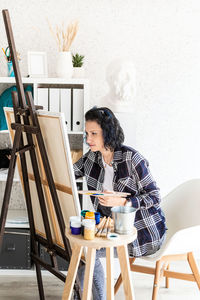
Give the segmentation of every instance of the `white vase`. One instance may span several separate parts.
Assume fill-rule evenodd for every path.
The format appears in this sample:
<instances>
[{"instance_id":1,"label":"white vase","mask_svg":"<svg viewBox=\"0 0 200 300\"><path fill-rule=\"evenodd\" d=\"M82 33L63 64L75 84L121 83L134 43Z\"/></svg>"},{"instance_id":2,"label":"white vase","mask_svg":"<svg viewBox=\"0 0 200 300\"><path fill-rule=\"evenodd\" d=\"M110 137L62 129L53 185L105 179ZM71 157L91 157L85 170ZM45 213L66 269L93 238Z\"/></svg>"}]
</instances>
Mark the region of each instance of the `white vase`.
<instances>
[{"instance_id":1,"label":"white vase","mask_svg":"<svg viewBox=\"0 0 200 300\"><path fill-rule=\"evenodd\" d=\"M64 52L59 52L57 57L56 64L56 73L58 77L63 78L71 78L73 74L72 56L70 51L66 51Z\"/></svg>"}]
</instances>

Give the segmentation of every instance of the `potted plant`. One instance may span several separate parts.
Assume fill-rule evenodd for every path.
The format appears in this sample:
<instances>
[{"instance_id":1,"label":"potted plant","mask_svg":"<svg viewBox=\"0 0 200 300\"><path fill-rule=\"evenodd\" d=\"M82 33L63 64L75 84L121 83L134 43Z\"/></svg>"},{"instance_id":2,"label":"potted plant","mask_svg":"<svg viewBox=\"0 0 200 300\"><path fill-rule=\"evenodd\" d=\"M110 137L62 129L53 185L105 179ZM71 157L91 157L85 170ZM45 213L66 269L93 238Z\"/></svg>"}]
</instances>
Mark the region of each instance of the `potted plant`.
<instances>
[{"instance_id":1,"label":"potted plant","mask_svg":"<svg viewBox=\"0 0 200 300\"><path fill-rule=\"evenodd\" d=\"M73 77L76 78L83 78L84 76L84 70L83 66L84 60L84 56L77 53L73 55L72 56L72 62L74 71L73 73Z\"/></svg>"}]
</instances>

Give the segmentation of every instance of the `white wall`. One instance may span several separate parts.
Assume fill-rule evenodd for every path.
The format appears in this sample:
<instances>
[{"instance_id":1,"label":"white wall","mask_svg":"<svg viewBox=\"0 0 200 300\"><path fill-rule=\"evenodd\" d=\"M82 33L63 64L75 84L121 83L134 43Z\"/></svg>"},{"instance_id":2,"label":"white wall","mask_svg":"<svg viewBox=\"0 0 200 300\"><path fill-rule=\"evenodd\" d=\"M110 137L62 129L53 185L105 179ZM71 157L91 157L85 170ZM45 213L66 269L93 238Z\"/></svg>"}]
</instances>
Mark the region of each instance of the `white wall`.
<instances>
[{"instance_id":1,"label":"white wall","mask_svg":"<svg viewBox=\"0 0 200 300\"><path fill-rule=\"evenodd\" d=\"M49 75L54 75L57 50L56 45L49 31L46 19L48 17L52 25L59 24L63 21L69 22L77 18L80 23L78 35L72 47L72 51L77 51L85 55L86 76L91 81L90 102L91 106L95 104L101 105L101 98L109 91L105 78L105 71L108 64L114 59L121 57L129 58L135 62L137 74L137 94L135 101L134 113L126 115L121 114L120 118L125 129L127 143L140 151L150 162L152 172L160 187L163 196L174 187L185 180L196 177L200 177L200 144L199 140L200 90L200 0L194 0L94 0L37 0L1 0L0 9L8 8L11 17L17 49L21 54L22 58L21 65L22 74L27 76L27 63L26 54L28 50L37 51L47 51ZM2 17L0 23L0 45L6 47L6 40ZM6 76L6 67L3 55L0 55L0 76Z\"/></svg>"}]
</instances>

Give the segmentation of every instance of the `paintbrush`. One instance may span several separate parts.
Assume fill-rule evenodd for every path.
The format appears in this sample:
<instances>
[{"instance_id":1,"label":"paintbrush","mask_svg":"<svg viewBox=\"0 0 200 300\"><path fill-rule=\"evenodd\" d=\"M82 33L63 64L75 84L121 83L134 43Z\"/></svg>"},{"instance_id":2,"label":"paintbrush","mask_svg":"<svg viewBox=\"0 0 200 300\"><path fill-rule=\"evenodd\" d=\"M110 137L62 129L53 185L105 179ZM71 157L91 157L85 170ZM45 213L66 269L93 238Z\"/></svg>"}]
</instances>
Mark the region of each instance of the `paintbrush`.
<instances>
[{"instance_id":1,"label":"paintbrush","mask_svg":"<svg viewBox=\"0 0 200 300\"><path fill-rule=\"evenodd\" d=\"M100 234L101 237L106 237L107 236L107 232L109 221L109 217L108 217L103 228L101 232L101 236Z\"/></svg>"},{"instance_id":2,"label":"paintbrush","mask_svg":"<svg viewBox=\"0 0 200 300\"><path fill-rule=\"evenodd\" d=\"M101 228L102 224L106 218L105 215L101 220L99 224L97 226L96 224L96 229L99 230Z\"/></svg>"},{"instance_id":3,"label":"paintbrush","mask_svg":"<svg viewBox=\"0 0 200 300\"><path fill-rule=\"evenodd\" d=\"M108 218L109 221L108 222L107 235L111 232L112 219L109 217Z\"/></svg>"},{"instance_id":4,"label":"paintbrush","mask_svg":"<svg viewBox=\"0 0 200 300\"><path fill-rule=\"evenodd\" d=\"M3 54L4 52L4 57L6 60L7 62L8 60L4 49L2 47Z\"/></svg>"},{"instance_id":5,"label":"paintbrush","mask_svg":"<svg viewBox=\"0 0 200 300\"><path fill-rule=\"evenodd\" d=\"M100 237L101 235L101 233L103 229L106 222L106 217L104 217L101 222L101 227L100 225L96 234L97 237Z\"/></svg>"}]
</instances>

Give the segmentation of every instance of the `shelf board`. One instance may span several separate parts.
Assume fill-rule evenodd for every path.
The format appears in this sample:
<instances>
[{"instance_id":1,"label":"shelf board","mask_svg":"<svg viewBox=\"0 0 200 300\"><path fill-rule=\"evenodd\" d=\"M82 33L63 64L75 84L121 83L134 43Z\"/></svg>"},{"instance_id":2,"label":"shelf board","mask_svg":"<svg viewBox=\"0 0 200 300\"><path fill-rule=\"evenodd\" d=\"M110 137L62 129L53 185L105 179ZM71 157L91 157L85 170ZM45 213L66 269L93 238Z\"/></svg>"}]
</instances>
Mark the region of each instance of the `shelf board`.
<instances>
[{"instance_id":1,"label":"shelf board","mask_svg":"<svg viewBox=\"0 0 200 300\"><path fill-rule=\"evenodd\" d=\"M8 216L7 216L5 228L29 228L29 224L28 220L27 211L25 210L8 210Z\"/></svg>"},{"instance_id":2,"label":"shelf board","mask_svg":"<svg viewBox=\"0 0 200 300\"><path fill-rule=\"evenodd\" d=\"M68 131L67 134L72 135L83 135L83 131Z\"/></svg>"},{"instance_id":3,"label":"shelf board","mask_svg":"<svg viewBox=\"0 0 200 300\"><path fill-rule=\"evenodd\" d=\"M75 182L79 183L83 183L83 178L80 178L75 180L77 181Z\"/></svg>"},{"instance_id":4,"label":"shelf board","mask_svg":"<svg viewBox=\"0 0 200 300\"><path fill-rule=\"evenodd\" d=\"M6 182L7 180L8 173L8 169L0 169L0 182ZM14 182L20 182L20 181L19 177L14 176L13 181Z\"/></svg>"},{"instance_id":5,"label":"shelf board","mask_svg":"<svg viewBox=\"0 0 200 300\"><path fill-rule=\"evenodd\" d=\"M40 78L26 77L22 77L22 81L23 83L47 84L88 84L88 79L70 78L53 78L55 77L49 78ZM16 83L15 78L16 77L0 77L0 83Z\"/></svg>"},{"instance_id":6,"label":"shelf board","mask_svg":"<svg viewBox=\"0 0 200 300\"><path fill-rule=\"evenodd\" d=\"M0 130L0 134L8 134L10 132L7 130Z\"/></svg>"}]
</instances>

